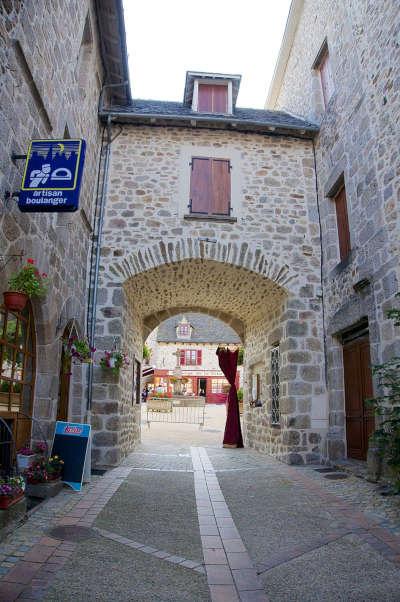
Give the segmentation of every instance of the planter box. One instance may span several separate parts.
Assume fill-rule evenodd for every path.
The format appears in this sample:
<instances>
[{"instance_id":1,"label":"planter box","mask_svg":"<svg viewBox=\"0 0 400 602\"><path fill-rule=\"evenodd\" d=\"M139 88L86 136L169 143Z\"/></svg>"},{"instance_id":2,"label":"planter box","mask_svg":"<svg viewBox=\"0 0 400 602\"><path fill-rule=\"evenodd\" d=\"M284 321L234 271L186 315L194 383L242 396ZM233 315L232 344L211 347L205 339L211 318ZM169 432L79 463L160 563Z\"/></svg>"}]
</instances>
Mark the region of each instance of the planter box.
<instances>
[{"instance_id":1,"label":"planter box","mask_svg":"<svg viewBox=\"0 0 400 602\"><path fill-rule=\"evenodd\" d=\"M21 454L17 454L17 462L18 472L22 472L28 469L38 458L38 454L26 455Z\"/></svg>"},{"instance_id":2,"label":"planter box","mask_svg":"<svg viewBox=\"0 0 400 602\"><path fill-rule=\"evenodd\" d=\"M18 499L15 503L4 510L0 510L0 541L4 539L15 527L21 519L23 519L26 513L26 506L27 504L26 499L23 495L23 497Z\"/></svg>"},{"instance_id":3,"label":"planter box","mask_svg":"<svg viewBox=\"0 0 400 602\"><path fill-rule=\"evenodd\" d=\"M24 496L24 492L21 492L18 496L14 497L4 496L0 496L0 508L1 510L5 510L14 505L21 500Z\"/></svg>"},{"instance_id":4,"label":"planter box","mask_svg":"<svg viewBox=\"0 0 400 602\"><path fill-rule=\"evenodd\" d=\"M44 483L31 484L27 483L26 486L25 493L27 496L40 498L45 499L43 498L53 497L59 493L63 487L63 484L60 479L56 479L58 480L48 481Z\"/></svg>"}]
</instances>

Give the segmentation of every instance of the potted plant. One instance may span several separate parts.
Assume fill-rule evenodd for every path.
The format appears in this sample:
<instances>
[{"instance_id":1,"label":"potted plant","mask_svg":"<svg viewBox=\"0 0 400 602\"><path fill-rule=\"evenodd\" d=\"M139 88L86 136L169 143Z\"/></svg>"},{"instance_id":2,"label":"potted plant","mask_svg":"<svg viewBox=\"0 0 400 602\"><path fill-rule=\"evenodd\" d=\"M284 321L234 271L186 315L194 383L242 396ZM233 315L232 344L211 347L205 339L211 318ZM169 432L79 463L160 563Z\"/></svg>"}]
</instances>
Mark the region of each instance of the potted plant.
<instances>
[{"instance_id":1,"label":"potted plant","mask_svg":"<svg viewBox=\"0 0 400 602\"><path fill-rule=\"evenodd\" d=\"M25 474L27 482L26 491L27 495L33 497L42 498L51 497L57 494L62 487L60 480L61 473L64 462L58 457L54 456L46 460L44 457L29 467Z\"/></svg>"},{"instance_id":2,"label":"potted plant","mask_svg":"<svg viewBox=\"0 0 400 602\"><path fill-rule=\"evenodd\" d=\"M6 510L10 506L18 502L24 495L25 484L24 479L20 476L15 476L17 477L0 478L0 509Z\"/></svg>"},{"instance_id":3,"label":"potted plant","mask_svg":"<svg viewBox=\"0 0 400 602\"><path fill-rule=\"evenodd\" d=\"M37 460L47 452L47 445L43 442L38 442L32 448L28 446L21 448L17 451L17 466L19 471L22 472L26 470L32 466Z\"/></svg>"},{"instance_id":4,"label":"potted plant","mask_svg":"<svg viewBox=\"0 0 400 602\"><path fill-rule=\"evenodd\" d=\"M8 283L8 290L3 293L5 306L12 311L22 311L27 303L28 298L37 297L41 297L45 295L47 291L47 273L40 273L35 264L34 259L28 257L27 264L11 277Z\"/></svg>"},{"instance_id":5,"label":"potted plant","mask_svg":"<svg viewBox=\"0 0 400 602\"><path fill-rule=\"evenodd\" d=\"M115 351L105 351L103 356L100 360L100 365L103 369L107 370L111 370L114 374L118 375L121 368L129 365L129 359L127 355L123 352L114 350Z\"/></svg>"},{"instance_id":6,"label":"potted plant","mask_svg":"<svg viewBox=\"0 0 400 602\"><path fill-rule=\"evenodd\" d=\"M72 336L67 339L62 339L63 342L65 355L82 363L92 363L92 355L96 350L94 347L90 346L89 342L86 338L80 339L76 336Z\"/></svg>"}]
</instances>

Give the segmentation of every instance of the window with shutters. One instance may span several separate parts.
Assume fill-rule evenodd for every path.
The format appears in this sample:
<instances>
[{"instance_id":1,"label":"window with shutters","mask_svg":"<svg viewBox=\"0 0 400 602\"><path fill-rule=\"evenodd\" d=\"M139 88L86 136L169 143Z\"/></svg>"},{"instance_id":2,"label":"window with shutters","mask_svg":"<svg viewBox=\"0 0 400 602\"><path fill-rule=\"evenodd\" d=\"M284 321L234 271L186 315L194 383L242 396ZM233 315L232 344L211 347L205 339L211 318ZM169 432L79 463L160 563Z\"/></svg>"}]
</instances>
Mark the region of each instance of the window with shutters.
<instances>
[{"instance_id":1,"label":"window with shutters","mask_svg":"<svg viewBox=\"0 0 400 602\"><path fill-rule=\"evenodd\" d=\"M190 164L191 168L190 195L189 209L191 214L197 215L218 216L230 216L231 212L231 166L229 160L203 157L193 157Z\"/></svg>"},{"instance_id":2,"label":"window with shutters","mask_svg":"<svg viewBox=\"0 0 400 602\"><path fill-rule=\"evenodd\" d=\"M197 365L201 365L202 361L202 351L194 349L180 349L180 365L182 366Z\"/></svg>"},{"instance_id":3,"label":"window with shutters","mask_svg":"<svg viewBox=\"0 0 400 602\"><path fill-rule=\"evenodd\" d=\"M343 185L333 198L335 203L336 211L338 237L341 261L345 260L348 256L351 250L349 225L348 218L347 203L345 186Z\"/></svg>"},{"instance_id":4,"label":"window with shutters","mask_svg":"<svg viewBox=\"0 0 400 602\"><path fill-rule=\"evenodd\" d=\"M200 112L217 113L228 113L228 85L198 84L198 106L197 110Z\"/></svg>"}]
</instances>

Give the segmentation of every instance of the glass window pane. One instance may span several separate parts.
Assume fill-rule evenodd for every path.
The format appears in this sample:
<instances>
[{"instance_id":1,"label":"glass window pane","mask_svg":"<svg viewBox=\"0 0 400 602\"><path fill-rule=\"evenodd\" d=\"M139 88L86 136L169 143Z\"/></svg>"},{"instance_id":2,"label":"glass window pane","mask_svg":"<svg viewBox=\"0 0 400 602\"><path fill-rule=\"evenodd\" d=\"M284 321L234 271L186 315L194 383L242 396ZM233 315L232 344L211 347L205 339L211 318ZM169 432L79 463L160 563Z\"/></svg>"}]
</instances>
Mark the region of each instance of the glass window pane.
<instances>
[{"instance_id":1,"label":"glass window pane","mask_svg":"<svg viewBox=\"0 0 400 602\"><path fill-rule=\"evenodd\" d=\"M2 362L0 367L0 371L2 375L11 378L12 374L12 365L14 353L14 349L7 346L3 346L2 355Z\"/></svg>"},{"instance_id":2,"label":"glass window pane","mask_svg":"<svg viewBox=\"0 0 400 602\"><path fill-rule=\"evenodd\" d=\"M14 373L13 378L16 380L22 380L23 373L23 369L24 355L21 351L16 352L16 357L14 367Z\"/></svg>"},{"instance_id":3,"label":"glass window pane","mask_svg":"<svg viewBox=\"0 0 400 602\"><path fill-rule=\"evenodd\" d=\"M5 319L5 315L4 311L0 309L0 338L3 338L3 332Z\"/></svg>"},{"instance_id":4,"label":"glass window pane","mask_svg":"<svg viewBox=\"0 0 400 602\"><path fill-rule=\"evenodd\" d=\"M18 322L16 334L16 342L17 346L21 349L23 348L25 341L25 322L24 322L20 320Z\"/></svg>"},{"instance_id":5,"label":"glass window pane","mask_svg":"<svg viewBox=\"0 0 400 602\"><path fill-rule=\"evenodd\" d=\"M9 312L7 317L6 332L6 340L10 343L15 343L16 335L17 321L17 317L13 314Z\"/></svg>"}]
</instances>

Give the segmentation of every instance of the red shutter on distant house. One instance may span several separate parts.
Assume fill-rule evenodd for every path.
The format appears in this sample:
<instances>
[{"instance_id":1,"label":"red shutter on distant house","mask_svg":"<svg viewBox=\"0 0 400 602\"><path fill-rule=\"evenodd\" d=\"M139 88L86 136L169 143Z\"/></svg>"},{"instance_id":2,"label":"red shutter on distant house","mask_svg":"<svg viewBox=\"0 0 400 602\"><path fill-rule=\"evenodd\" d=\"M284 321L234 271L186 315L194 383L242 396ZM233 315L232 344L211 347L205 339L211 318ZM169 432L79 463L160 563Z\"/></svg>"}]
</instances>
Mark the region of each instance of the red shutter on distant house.
<instances>
[{"instance_id":1,"label":"red shutter on distant house","mask_svg":"<svg viewBox=\"0 0 400 602\"><path fill-rule=\"evenodd\" d=\"M230 183L230 162L226 160L212 159L212 204L210 213L218 215L229 215L230 211L231 186Z\"/></svg>"},{"instance_id":2,"label":"red shutter on distant house","mask_svg":"<svg viewBox=\"0 0 400 602\"><path fill-rule=\"evenodd\" d=\"M199 84L198 89L198 112L210 112L227 113L228 107L228 89L226 85L221 85Z\"/></svg>"},{"instance_id":3,"label":"red shutter on distant house","mask_svg":"<svg viewBox=\"0 0 400 602\"><path fill-rule=\"evenodd\" d=\"M340 253L340 257L342 261L349 255L351 249L350 240L350 235L348 217L345 187L343 186L335 197L336 212L339 243Z\"/></svg>"},{"instance_id":4,"label":"red shutter on distant house","mask_svg":"<svg viewBox=\"0 0 400 602\"><path fill-rule=\"evenodd\" d=\"M185 365L185 350L180 350L180 365Z\"/></svg>"},{"instance_id":5,"label":"red shutter on distant house","mask_svg":"<svg viewBox=\"0 0 400 602\"><path fill-rule=\"evenodd\" d=\"M211 192L211 172L212 166L211 159L205 158L192 158L192 165L190 189L190 205L191 213L201 213L208 214L209 212Z\"/></svg>"},{"instance_id":6,"label":"red shutter on distant house","mask_svg":"<svg viewBox=\"0 0 400 602\"><path fill-rule=\"evenodd\" d=\"M197 360L196 364L199 365L201 365L202 361L202 350L197 350Z\"/></svg>"}]
</instances>

